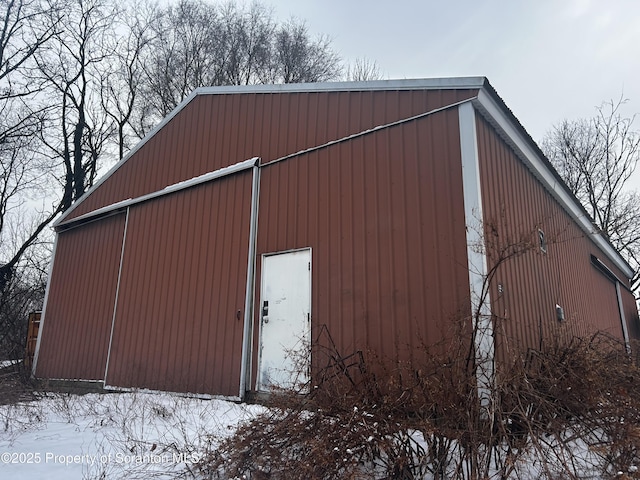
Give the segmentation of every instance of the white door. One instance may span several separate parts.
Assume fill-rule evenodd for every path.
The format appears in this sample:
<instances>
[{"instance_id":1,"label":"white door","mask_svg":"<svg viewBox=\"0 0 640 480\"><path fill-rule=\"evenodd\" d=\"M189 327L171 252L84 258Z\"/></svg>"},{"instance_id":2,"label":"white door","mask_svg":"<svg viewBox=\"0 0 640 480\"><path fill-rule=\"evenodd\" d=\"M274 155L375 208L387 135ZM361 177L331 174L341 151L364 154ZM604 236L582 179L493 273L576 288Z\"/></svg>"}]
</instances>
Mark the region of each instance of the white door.
<instances>
[{"instance_id":1,"label":"white door","mask_svg":"<svg viewBox=\"0 0 640 480\"><path fill-rule=\"evenodd\" d=\"M257 383L257 390L266 391L276 388L303 388L309 380L310 359L311 285L311 249L306 249L286 253L262 255L262 271L261 292L259 308L260 320L260 338Z\"/></svg>"}]
</instances>

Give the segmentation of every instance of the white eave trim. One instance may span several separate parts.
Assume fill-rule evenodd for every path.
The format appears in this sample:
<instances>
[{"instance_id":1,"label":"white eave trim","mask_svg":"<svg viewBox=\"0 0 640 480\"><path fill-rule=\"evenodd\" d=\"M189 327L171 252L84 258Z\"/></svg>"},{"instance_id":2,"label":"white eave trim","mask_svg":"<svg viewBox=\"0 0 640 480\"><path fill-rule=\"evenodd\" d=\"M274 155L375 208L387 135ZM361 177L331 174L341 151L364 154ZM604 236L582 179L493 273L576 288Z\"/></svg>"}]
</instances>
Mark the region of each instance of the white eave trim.
<instances>
[{"instance_id":1,"label":"white eave trim","mask_svg":"<svg viewBox=\"0 0 640 480\"><path fill-rule=\"evenodd\" d=\"M481 76L473 77L431 78L415 79L399 79L352 82L293 83L289 84L263 84L243 86L202 87L196 90L195 94L206 95L229 94L282 93L341 92L346 91L374 91L399 90L480 89L486 84L486 78Z\"/></svg>"},{"instance_id":2,"label":"white eave trim","mask_svg":"<svg viewBox=\"0 0 640 480\"><path fill-rule=\"evenodd\" d=\"M78 223L82 223L95 217L104 216L116 211L121 210L130 206L185 189L245 170L249 169L257 165L260 157L253 157L253 158L195 177L191 179L173 184L168 186L163 189L134 198L131 198L102 207L64 222L62 218L54 224L54 228L61 227Z\"/></svg>"},{"instance_id":3,"label":"white eave trim","mask_svg":"<svg viewBox=\"0 0 640 480\"><path fill-rule=\"evenodd\" d=\"M514 125L512 120L507 117L503 110L485 90L481 89L476 99L471 100L484 117L499 130L527 166L545 186L570 216L578 225L620 270L624 273L627 278L632 278L634 273L628 264L603 236L598 231L575 197L567 191L563 183L556 176L519 130Z\"/></svg>"}]
</instances>

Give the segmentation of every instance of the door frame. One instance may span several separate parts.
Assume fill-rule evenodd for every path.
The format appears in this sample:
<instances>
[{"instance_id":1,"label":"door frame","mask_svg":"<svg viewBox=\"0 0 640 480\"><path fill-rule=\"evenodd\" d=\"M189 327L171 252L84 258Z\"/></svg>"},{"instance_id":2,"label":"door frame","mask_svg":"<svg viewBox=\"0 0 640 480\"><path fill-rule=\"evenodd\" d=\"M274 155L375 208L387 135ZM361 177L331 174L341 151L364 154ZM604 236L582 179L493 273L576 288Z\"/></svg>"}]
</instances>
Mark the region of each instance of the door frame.
<instances>
[{"instance_id":1,"label":"door frame","mask_svg":"<svg viewBox=\"0 0 640 480\"><path fill-rule=\"evenodd\" d=\"M264 267L266 258L273 256L303 251L309 251L309 331L309 357L308 361L309 373L309 379L311 376L311 368L312 362L311 353L313 314L312 307L313 303L312 296L313 287L312 283L313 275L313 255L312 246L303 247L264 253L261 254L260 278L260 287L257 293L256 312L256 321L258 322L257 335L257 359L255 373L256 373L254 387L256 392L269 393L265 390L260 390L260 369L262 358L261 346L262 342L262 301L265 276L265 271Z\"/></svg>"}]
</instances>

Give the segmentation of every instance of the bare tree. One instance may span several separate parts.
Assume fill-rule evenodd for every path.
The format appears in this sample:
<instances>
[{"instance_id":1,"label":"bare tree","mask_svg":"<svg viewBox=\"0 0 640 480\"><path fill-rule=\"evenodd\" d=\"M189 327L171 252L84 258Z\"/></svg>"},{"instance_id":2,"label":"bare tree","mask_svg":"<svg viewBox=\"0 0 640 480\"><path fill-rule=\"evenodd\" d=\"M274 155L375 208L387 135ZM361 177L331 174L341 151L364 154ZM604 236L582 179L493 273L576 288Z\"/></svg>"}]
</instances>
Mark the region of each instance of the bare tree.
<instances>
[{"instance_id":1,"label":"bare tree","mask_svg":"<svg viewBox=\"0 0 640 480\"><path fill-rule=\"evenodd\" d=\"M219 79L220 84L239 85L247 85L263 82L269 65L271 53L271 40L273 36L275 27L271 11L261 4L253 3L248 9L243 10L232 4L228 4L221 9L222 47L222 52L220 68L223 73Z\"/></svg>"},{"instance_id":2,"label":"bare tree","mask_svg":"<svg viewBox=\"0 0 640 480\"><path fill-rule=\"evenodd\" d=\"M43 296L42 266L47 255L39 255L43 250L36 248L40 234L60 210L57 206L43 200L37 207L35 201L42 192L50 192L50 182L55 179L50 163L38 154L38 139L44 129L51 106L41 102L42 82L33 80L33 72L36 67L35 56L46 49L60 29L57 4L38 0L14 0L0 2L0 356L4 359L19 358L24 348L24 335L26 331L26 312L40 306Z\"/></svg>"},{"instance_id":3,"label":"bare tree","mask_svg":"<svg viewBox=\"0 0 640 480\"><path fill-rule=\"evenodd\" d=\"M0 235L2 239L0 275L0 291L10 285L23 256L38 240L44 230L57 215L81 197L97 176L98 159L113 132L113 122L99 102L103 67L112 53L108 41L113 32L113 20L117 10L105 0L64 0L54 3L24 0L4 3L3 24L0 43L0 81L4 87L0 96L0 129L2 172L0 200ZM31 201L29 211L26 215L22 206ZM38 199L41 205L38 212L32 205Z\"/></svg>"},{"instance_id":4,"label":"bare tree","mask_svg":"<svg viewBox=\"0 0 640 480\"><path fill-rule=\"evenodd\" d=\"M139 108L157 121L167 115L197 87L210 86L327 81L339 78L342 72L341 59L333 50L327 36L312 38L305 23L294 19L278 25L271 10L257 2L245 8L232 4L220 6L200 0L181 0L176 4L159 10L157 20L153 22L153 39L144 60L143 90L146 103ZM136 124L136 131L142 134L149 130Z\"/></svg>"},{"instance_id":5,"label":"bare tree","mask_svg":"<svg viewBox=\"0 0 640 480\"><path fill-rule=\"evenodd\" d=\"M113 56L110 61L100 73L100 91L101 105L104 112L113 122L116 133L116 140L118 152L118 159L122 159L131 142L131 137L142 137L154 126L149 120L141 94L141 79L144 72L147 51L154 36L152 25L157 19L157 8L149 3L141 2L129 6L122 11L116 24L122 35L111 37ZM91 151L99 151L96 147Z\"/></svg>"},{"instance_id":6,"label":"bare tree","mask_svg":"<svg viewBox=\"0 0 640 480\"><path fill-rule=\"evenodd\" d=\"M0 4L0 221L0 287L8 282L21 258L56 215L70 207L94 182L103 158L122 158L135 137L142 137L197 87L216 85L321 81L339 78L342 64L326 36L312 38L304 22L293 20L279 25L271 10L258 2L241 8L231 3L222 6L200 0L184 0L159 8L144 0L124 7L111 0L9 0ZM35 198L41 201L35 221L23 222L18 236L15 220L24 213L20 208Z\"/></svg>"},{"instance_id":7,"label":"bare tree","mask_svg":"<svg viewBox=\"0 0 640 480\"><path fill-rule=\"evenodd\" d=\"M49 165L34 154L34 143L44 126L49 107L40 105L38 98L43 84L32 80L31 73L35 66L35 56L45 49L59 30L58 11L57 5L35 0L16 0L0 3L0 295L4 294L7 285L11 283L20 259L57 212L55 208L34 215L31 222L26 222L21 208L32 191L41 191L45 186L45 176L50 172ZM18 233L13 222L21 219L23 225L28 224L30 228L22 228Z\"/></svg>"},{"instance_id":8,"label":"bare tree","mask_svg":"<svg viewBox=\"0 0 640 480\"><path fill-rule=\"evenodd\" d=\"M4 102L8 99L27 96L38 91L38 86L25 81L25 69L29 69L32 65L34 54L42 49L58 30L58 22L50 20L55 17L58 10L55 4L49 4L36 0L12 0L0 2L0 81L2 85L0 92L0 100Z\"/></svg>"},{"instance_id":9,"label":"bare tree","mask_svg":"<svg viewBox=\"0 0 640 480\"><path fill-rule=\"evenodd\" d=\"M351 81L366 81L379 80L383 79L383 75L377 63L376 62L366 58L357 58L354 62L347 67L346 76L346 80Z\"/></svg>"},{"instance_id":10,"label":"bare tree","mask_svg":"<svg viewBox=\"0 0 640 480\"><path fill-rule=\"evenodd\" d=\"M629 189L628 183L640 159L640 132L634 129L635 116L623 117L620 110L626 102L623 97L616 101L605 102L597 109L597 113L593 118L570 121L566 120L553 127L542 142L542 148L571 190L581 202L599 229L612 243L637 271L640 266L640 193ZM636 275L631 286L636 293L640 285L640 276Z\"/></svg>"},{"instance_id":11,"label":"bare tree","mask_svg":"<svg viewBox=\"0 0 640 480\"><path fill-rule=\"evenodd\" d=\"M51 243L44 245L31 246L29 254L22 257L20 267L4 285L0 297L0 359L11 360L22 358L24 353L28 313L42 308L47 274L47 265L49 261ZM29 225L29 229L33 229L33 225Z\"/></svg>"},{"instance_id":12,"label":"bare tree","mask_svg":"<svg viewBox=\"0 0 640 480\"><path fill-rule=\"evenodd\" d=\"M116 13L115 7L102 0L71 0L65 6L64 13L65 29L54 36L51 50L36 56L41 77L48 86L51 103L57 107L52 120L53 133L46 131L42 138L54 159L58 159L64 168L62 210L69 208L73 201L78 200L93 183L97 174L97 160L107 139L114 132L112 123L101 107L99 93L102 88L102 70L113 54L108 41Z\"/></svg>"},{"instance_id":13,"label":"bare tree","mask_svg":"<svg viewBox=\"0 0 640 480\"><path fill-rule=\"evenodd\" d=\"M292 19L280 26L275 35L274 56L274 81L284 83L295 83L329 81L338 78L342 72L339 56L331 48L331 40L326 36L319 36L316 40L312 40L305 22Z\"/></svg>"},{"instance_id":14,"label":"bare tree","mask_svg":"<svg viewBox=\"0 0 640 480\"><path fill-rule=\"evenodd\" d=\"M219 15L215 6L196 0L182 0L175 5L171 5L158 12L158 17L153 26L153 45L144 66L144 82L143 89L146 102L143 108L154 115L156 121L164 117L180 103L191 91L200 86L219 84L222 73L219 65L222 60L218 46L221 33Z\"/></svg>"},{"instance_id":15,"label":"bare tree","mask_svg":"<svg viewBox=\"0 0 640 480\"><path fill-rule=\"evenodd\" d=\"M134 140L143 136L197 87L217 85L322 81L338 78L341 73L341 62L327 37L312 38L303 22L294 20L281 24L275 21L272 10L259 3L243 6L214 4L199 0L182 0L164 7L153 5L150 0L139 0L133 4L121 4L111 0L7 0L0 2L0 297L7 299L16 292L22 295L37 276L29 276L28 266L47 254L37 255L39 242L47 244L46 229L53 219L80 198L95 181L102 161L123 157ZM6 319L21 311L5 302L0 307L11 310ZM34 291L41 291L39 279Z\"/></svg>"}]
</instances>

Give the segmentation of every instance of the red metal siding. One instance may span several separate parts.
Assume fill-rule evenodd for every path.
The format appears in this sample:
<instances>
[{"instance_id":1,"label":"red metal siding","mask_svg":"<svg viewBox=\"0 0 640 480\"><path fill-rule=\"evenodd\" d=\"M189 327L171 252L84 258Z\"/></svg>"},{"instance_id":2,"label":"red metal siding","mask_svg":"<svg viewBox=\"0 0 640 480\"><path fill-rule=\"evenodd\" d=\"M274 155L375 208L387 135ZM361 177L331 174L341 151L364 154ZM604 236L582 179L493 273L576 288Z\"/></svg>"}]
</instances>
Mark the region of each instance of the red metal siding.
<instances>
[{"instance_id":1,"label":"red metal siding","mask_svg":"<svg viewBox=\"0 0 640 480\"><path fill-rule=\"evenodd\" d=\"M325 324L342 354L372 350L388 359L406 359L424 344L433 343L452 332L453 320L469 306L460 149L457 109L450 110L370 134L262 168L257 254L307 247L312 247L312 335L315 339Z\"/></svg>"},{"instance_id":2,"label":"red metal siding","mask_svg":"<svg viewBox=\"0 0 640 480\"><path fill-rule=\"evenodd\" d=\"M155 389L238 396L239 390L240 368L247 268L252 175L250 170L133 206L130 211L111 355L106 381L107 385L144 387Z\"/></svg>"},{"instance_id":3,"label":"red metal siding","mask_svg":"<svg viewBox=\"0 0 640 480\"><path fill-rule=\"evenodd\" d=\"M325 325L342 353L373 350L386 359L408 360L425 344L432 344L455 332L455 322L470 311L458 113L456 108L363 135L261 168L257 255L307 247L312 247L312 329L314 339ZM236 396L239 391L251 196L251 171L245 171L130 207L107 384ZM476 91L451 90L209 95L197 97L74 211L72 217L129 197L135 197L254 156L261 156L263 162L474 96ZM523 238L535 247L500 266L492 290L493 311L497 314L502 348L507 340L525 347L552 340L558 335L584 335L597 328L622 337L614 284L589 262L593 254L622 276L551 197L489 124L477 115L478 149L485 218L503 245ZM124 215L118 215L60 233L37 371L43 377L99 379L104 375L124 228ZM632 298L624 291L624 307L633 337L640 329ZM548 253L542 254L537 247L537 228L543 229L549 242ZM560 325L555 318L555 304L563 306L567 320ZM259 305L260 265L257 261L255 300ZM258 330L254 328L254 374Z\"/></svg>"},{"instance_id":4,"label":"red metal siding","mask_svg":"<svg viewBox=\"0 0 640 480\"><path fill-rule=\"evenodd\" d=\"M108 345L112 322L125 219L123 213L58 234L56 251L45 315L40 333L42 337L38 355L36 376L46 378L98 380L104 377Z\"/></svg>"},{"instance_id":5,"label":"red metal siding","mask_svg":"<svg viewBox=\"0 0 640 480\"><path fill-rule=\"evenodd\" d=\"M506 261L498 269L491 292L493 313L497 315L497 327L502 348L514 347L538 347L541 343L550 342L559 336L586 335L596 330L602 330L622 339L622 333L614 284L591 264L590 255L598 257L622 278L622 274L607 261L603 252L590 240L517 157L513 151L481 116L477 115L478 146L483 206L490 264L494 264L497 258L495 245L503 247L523 241L529 243L526 253ZM543 230L548 242L548 251L545 255L539 250L538 228ZM561 324L556 317L556 303L564 309L566 321ZM503 293L498 293L497 284L502 284Z\"/></svg>"},{"instance_id":6,"label":"red metal siding","mask_svg":"<svg viewBox=\"0 0 640 480\"><path fill-rule=\"evenodd\" d=\"M106 205L162 189L166 186L257 156L261 157L264 162L380 125L408 117L475 96L476 90L419 90L405 91L231 94L198 96L180 112L110 177L75 209L69 219Z\"/></svg>"}]
</instances>

